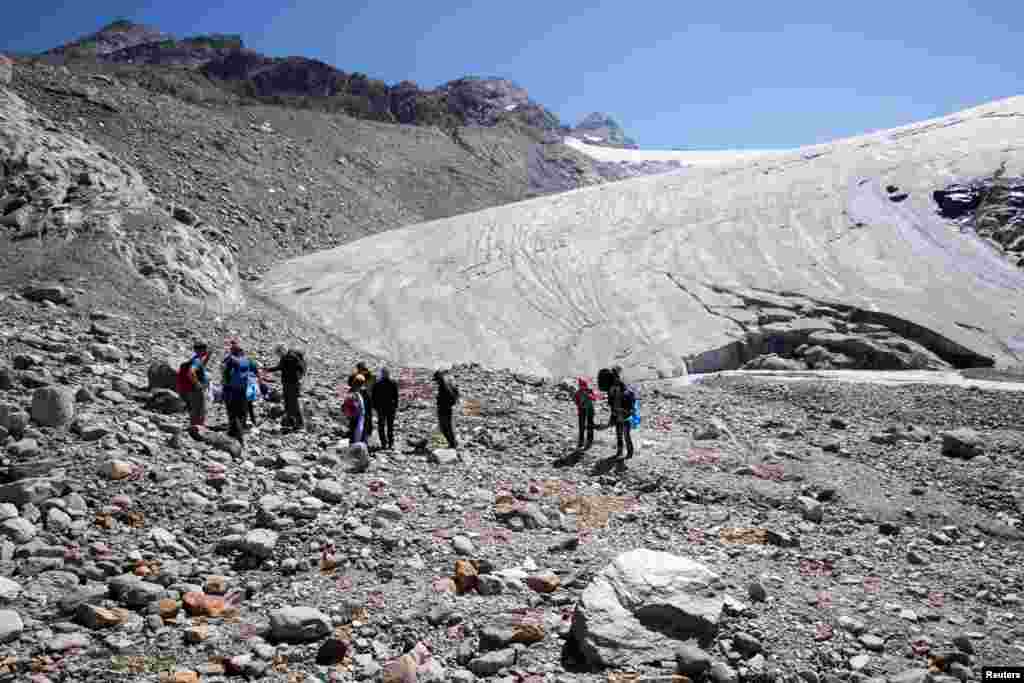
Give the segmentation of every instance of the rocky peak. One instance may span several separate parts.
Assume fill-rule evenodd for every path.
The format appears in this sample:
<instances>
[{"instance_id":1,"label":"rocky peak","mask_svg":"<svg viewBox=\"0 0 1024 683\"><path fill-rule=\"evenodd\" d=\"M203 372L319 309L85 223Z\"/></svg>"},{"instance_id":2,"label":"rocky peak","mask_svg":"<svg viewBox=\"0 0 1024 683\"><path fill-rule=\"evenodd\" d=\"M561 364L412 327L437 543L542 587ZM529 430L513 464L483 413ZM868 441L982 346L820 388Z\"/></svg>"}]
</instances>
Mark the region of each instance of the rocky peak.
<instances>
[{"instance_id":1,"label":"rocky peak","mask_svg":"<svg viewBox=\"0 0 1024 683\"><path fill-rule=\"evenodd\" d=\"M526 90L508 79L494 78L464 77L447 83L438 89L447 95L449 110L469 124L491 126L510 114L514 114L529 125L547 131L557 130L560 124L557 116L531 100Z\"/></svg>"},{"instance_id":2,"label":"rocky peak","mask_svg":"<svg viewBox=\"0 0 1024 683\"><path fill-rule=\"evenodd\" d=\"M159 31L155 28L121 19L104 26L97 32L63 46L50 50L46 54L77 56L102 56L139 45L173 39L172 37Z\"/></svg>"},{"instance_id":3,"label":"rocky peak","mask_svg":"<svg viewBox=\"0 0 1024 683\"><path fill-rule=\"evenodd\" d=\"M590 144L613 147L635 149L639 147L635 141L627 136L621 126L609 114L594 112L587 116L574 128L570 130L570 134Z\"/></svg>"}]
</instances>

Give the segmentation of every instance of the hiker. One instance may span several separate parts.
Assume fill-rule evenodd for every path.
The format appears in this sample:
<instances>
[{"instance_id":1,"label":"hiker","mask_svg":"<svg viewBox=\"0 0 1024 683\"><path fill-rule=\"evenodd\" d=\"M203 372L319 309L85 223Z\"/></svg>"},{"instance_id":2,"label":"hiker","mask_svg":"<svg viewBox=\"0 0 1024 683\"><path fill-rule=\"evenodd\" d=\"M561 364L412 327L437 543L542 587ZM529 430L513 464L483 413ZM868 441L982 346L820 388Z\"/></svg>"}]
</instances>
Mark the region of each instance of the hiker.
<instances>
[{"instance_id":1,"label":"hiker","mask_svg":"<svg viewBox=\"0 0 1024 683\"><path fill-rule=\"evenodd\" d=\"M282 390L284 402L285 414L282 420L282 425L287 429L303 429L304 423L300 404L301 382L305 375L307 369L303 353L294 349L288 349L282 344L278 344L275 350L279 358L277 365L267 369L267 372L281 372Z\"/></svg>"},{"instance_id":2,"label":"hiker","mask_svg":"<svg viewBox=\"0 0 1024 683\"><path fill-rule=\"evenodd\" d=\"M209 386L209 376L206 367L210 357L208 346L205 342L198 341L193 344L193 354L191 358L179 366L176 387L179 394L188 406L190 417L190 425L195 426L205 426L207 414L207 394Z\"/></svg>"},{"instance_id":3,"label":"hiker","mask_svg":"<svg viewBox=\"0 0 1024 683\"><path fill-rule=\"evenodd\" d=\"M621 377L621 367L617 366L611 369L602 369L598 375L599 389L607 393L610 416L608 427L615 426L617 447L614 459L621 459L623 455L623 441L626 447L626 459L632 458L634 454L634 448L631 436L633 406L635 394L632 390L628 390Z\"/></svg>"},{"instance_id":4,"label":"hiker","mask_svg":"<svg viewBox=\"0 0 1024 683\"><path fill-rule=\"evenodd\" d=\"M229 424L228 435L236 439L244 445L244 432L248 410L248 401L247 396L250 383L250 375L254 374L259 370L257 364L246 356L238 340L232 340L230 344L230 351L223 364L223 389Z\"/></svg>"},{"instance_id":5,"label":"hiker","mask_svg":"<svg viewBox=\"0 0 1024 683\"><path fill-rule=\"evenodd\" d=\"M343 412L349 420L349 441L351 446L360 443L366 444L367 436L365 429L365 417L368 405L365 401L363 395L363 389L365 385L365 378L359 373L350 379L350 390L343 404Z\"/></svg>"},{"instance_id":6,"label":"hiker","mask_svg":"<svg viewBox=\"0 0 1024 683\"><path fill-rule=\"evenodd\" d=\"M457 443L453 425L453 416L454 408L460 397L459 391L454 382L442 370L437 370L433 377L437 384L437 412L440 429L451 449L457 449Z\"/></svg>"},{"instance_id":7,"label":"hiker","mask_svg":"<svg viewBox=\"0 0 1024 683\"><path fill-rule=\"evenodd\" d=\"M394 448L394 422L399 400L399 392L397 383L390 378L389 368L382 367L380 371L380 378L374 385L371 393L373 409L377 412L379 438L383 449L389 450Z\"/></svg>"},{"instance_id":8,"label":"hiker","mask_svg":"<svg viewBox=\"0 0 1024 683\"><path fill-rule=\"evenodd\" d=\"M578 377L578 388L575 394L574 398L578 414L578 423L579 427L577 451L588 451L593 445L595 425L594 419L595 413L594 403L596 396L586 377ZM586 442L583 441L586 434Z\"/></svg>"},{"instance_id":9,"label":"hiker","mask_svg":"<svg viewBox=\"0 0 1024 683\"><path fill-rule=\"evenodd\" d=\"M361 392L365 409L364 421L365 433L366 439L363 440L368 444L368 437L373 433L373 416L371 396L373 386L376 380L372 372L368 368L365 362L359 361L356 366L356 369L349 378L349 386L351 387L354 379L357 375L364 377L364 385Z\"/></svg>"}]
</instances>

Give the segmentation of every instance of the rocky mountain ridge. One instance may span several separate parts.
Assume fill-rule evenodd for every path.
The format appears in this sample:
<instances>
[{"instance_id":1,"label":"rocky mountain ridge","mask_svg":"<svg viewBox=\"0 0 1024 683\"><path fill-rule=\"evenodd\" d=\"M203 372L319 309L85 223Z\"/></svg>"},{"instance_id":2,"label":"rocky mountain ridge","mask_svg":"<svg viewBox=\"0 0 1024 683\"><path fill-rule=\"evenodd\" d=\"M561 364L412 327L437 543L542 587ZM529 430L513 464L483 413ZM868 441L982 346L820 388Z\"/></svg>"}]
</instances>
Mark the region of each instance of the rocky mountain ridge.
<instances>
[{"instance_id":1,"label":"rocky mountain ridge","mask_svg":"<svg viewBox=\"0 0 1024 683\"><path fill-rule=\"evenodd\" d=\"M360 73L348 73L321 61L298 56L271 58L245 48L241 36L221 34L176 39L153 28L119 20L86 37L44 53L48 56L72 60L93 59L106 63L188 67L197 69L232 92L266 101L339 110L356 117L407 124L451 126L460 125L493 126L510 119L521 122L554 143L560 134L583 135L588 142L614 147L637 148L613 119L603 114L592 114L574 128L563 126L556 115L530 99L527 90L505 78L463 77L426 90L408 80L392 86Z\"/></svg>"}]
</instances>

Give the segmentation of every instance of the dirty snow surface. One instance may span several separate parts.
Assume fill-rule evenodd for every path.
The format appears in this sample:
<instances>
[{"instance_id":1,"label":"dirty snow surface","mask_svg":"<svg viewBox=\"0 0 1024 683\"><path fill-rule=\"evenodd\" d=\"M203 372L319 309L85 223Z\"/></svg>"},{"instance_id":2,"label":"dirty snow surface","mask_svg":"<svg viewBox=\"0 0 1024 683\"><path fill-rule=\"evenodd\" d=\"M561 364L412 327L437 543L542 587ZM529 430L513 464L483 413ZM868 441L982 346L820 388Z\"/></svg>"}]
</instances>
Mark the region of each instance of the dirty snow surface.
<instances>
[{"instance_id":1,"label":"dirty snow surface","mask_svg":"<svg viewBox=\"0 0 1024 683\"><path fill-rule=\"evenodd\" d=\"M996 102L936 120L822 145L573 191L396 230L281 264L268 274L261 287L278 302L305 315L368 352L418 366L473 362L548 376L590 371L614 359L637 378L681 375L688 359L725 347L744 335L744 322L734 314L753 292L769 296L799 296L825 306L835 303L894 316L1000 364L1020 364L1024 334L1024 273L971 233L964 233L938 216L931 192L957 179L991 174L1004 160L1011 175L1023 172L1024 96Z\"/></svg>"}]
</instances>

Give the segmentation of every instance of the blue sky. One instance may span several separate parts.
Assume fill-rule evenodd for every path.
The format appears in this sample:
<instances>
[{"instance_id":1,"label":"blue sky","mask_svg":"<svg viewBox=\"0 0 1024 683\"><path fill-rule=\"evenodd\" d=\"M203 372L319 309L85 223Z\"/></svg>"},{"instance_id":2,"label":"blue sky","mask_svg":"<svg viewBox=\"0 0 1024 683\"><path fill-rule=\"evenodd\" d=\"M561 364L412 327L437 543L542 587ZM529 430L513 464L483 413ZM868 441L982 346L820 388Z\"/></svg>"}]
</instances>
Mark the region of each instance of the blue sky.
<instances>
[{"instance_id":1,"label":"blue sky","mask_svg":"<svg viewBox=\"0 0 1024 683\"><path fill-rule=\"evenodd\" d=\"M610 112L644 148L726 148L791 147L892 127L1017 94L1024 79L1024 52L1013 28L1024 26L1024 2L946 0L942 3L813 0L688 2L683 0L584 3L573 0L374 2L335 0L272 1L267 0L83 1L34 0L7 3L0 26L0 51L40 51L93 31L116 17L128 18L180 36L211 32L240 33L248 46L275 56L297 54L320 59L347 71L361 71L391 84L406 79L431 87L466 74L511 77L569 124L594 110Z\"/></svg>"}]
</instances>

